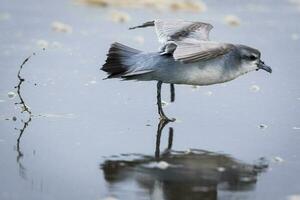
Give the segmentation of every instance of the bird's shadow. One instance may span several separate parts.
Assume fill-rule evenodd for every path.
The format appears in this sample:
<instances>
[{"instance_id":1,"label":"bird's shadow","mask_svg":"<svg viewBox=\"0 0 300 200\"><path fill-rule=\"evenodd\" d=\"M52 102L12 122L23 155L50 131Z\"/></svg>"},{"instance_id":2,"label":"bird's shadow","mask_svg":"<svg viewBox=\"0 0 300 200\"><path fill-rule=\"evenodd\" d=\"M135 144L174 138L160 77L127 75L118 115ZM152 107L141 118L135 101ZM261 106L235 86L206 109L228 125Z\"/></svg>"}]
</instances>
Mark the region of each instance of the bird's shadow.
<instances>
[{"instance_id":1,"label":"bird's shadow","mask_svg":"<svg viewBox=\"0 0 300 200\"><path fill-rule=\"evenodd\" d=\"M154 155L132 154L123 154L119 156L114 156L105 160L100 166L105 180L109 186L111 195L119 196L119 191L123 191L122 186L126 188L126 184L133 181L137 183L138 188L146 191L141 195L147 195L151 198L167 200L183 200L187 199L192 200L201 199L214 200L220 197L220 191L227 191L231 192L242 191L249 191L254 189L260 173L266 170L269 164L263 159L258 159L256 163L252 164L246 163L234 158L231 156L223 153L219 153L198 149L190 149L183 151L172 150L174 135L174 131L173 127L169 127L168 136L168 143L166 147L162 152L160 149L161 143L160 143L163 130L170 122L165 120L160 120L157 127L156 138L156 142ZM160 194L159 198L154 195ZM132 193L132 190L127 192Z\"/></svg>"}]
</instances>

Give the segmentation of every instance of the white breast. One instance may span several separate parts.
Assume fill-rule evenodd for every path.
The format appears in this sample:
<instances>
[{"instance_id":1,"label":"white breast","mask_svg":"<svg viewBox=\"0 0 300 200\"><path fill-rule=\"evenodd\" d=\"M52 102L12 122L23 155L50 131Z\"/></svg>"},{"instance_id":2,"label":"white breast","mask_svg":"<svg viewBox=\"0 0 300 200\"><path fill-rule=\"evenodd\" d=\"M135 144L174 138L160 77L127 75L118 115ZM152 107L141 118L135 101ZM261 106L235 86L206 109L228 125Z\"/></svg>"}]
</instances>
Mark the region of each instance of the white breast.
<instances>
[{"instance_id":1,"label":"white breast","mask_svg":"<svg viewBox=\"0 0 300 200\"><path fill-rule=\"evenodd\" d=\"M201 85L209 85L229 81L235 78L237 76L224 67L224 63L223 61L215 60L217 61L209 62L203 62L199 63L187 64L180 66L180 71L177 78L178 82L182 82L182 84Z\"/></svg>"}]
</instances>

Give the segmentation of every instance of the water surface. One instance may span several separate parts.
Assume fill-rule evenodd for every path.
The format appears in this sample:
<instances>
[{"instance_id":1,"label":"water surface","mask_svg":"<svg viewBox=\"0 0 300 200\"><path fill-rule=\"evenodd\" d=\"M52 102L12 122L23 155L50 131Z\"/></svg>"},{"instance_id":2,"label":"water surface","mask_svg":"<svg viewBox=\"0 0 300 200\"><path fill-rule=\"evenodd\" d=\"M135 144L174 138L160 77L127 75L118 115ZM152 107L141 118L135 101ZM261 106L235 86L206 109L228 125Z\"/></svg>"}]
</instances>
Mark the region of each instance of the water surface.
<instances>
[{"instance_id":1,"label":"water surface","mask_svg":"<svg viewBox=\"0 0 300 200\"><path fill-rule=\"evenodd\" d=\"M177 199L247 199L288 199L293 195L300 195L299 168L300 116L299 63L300 39L299 12L298 6L287 1L256 1L240 4L232 0L224 2L214 1L207 2L207 12L184 12L156 11L149 9L116 8L130 15L131 20L126 23L115 23L109 20L110 13L114 8L103 8L78 5L71 0L42 2L31 0L24 3L16 1L2 0L0 4L1 19L0 24L0 157L0 199L42 199L46 200L59 199ZM157 130L159 123L156 107L156 88L154 82L136 82L113 80L102 80L106 74L98 69L104 62L110 43L117 41L142 50L155 51L158 46L155 35L151 29L128 31L128 27L157 18L176 18L200 20L214 24L211 34L212 40L246 44L261 49L263 60L274 69L271 75L262 71L254 72L226 84L195 88L188 86L176 86L176 101L164 107L166 113L178 121L166 125L164 130ZM18 83L17 73L24 59L36 52L25 65L21 73L25 80L22 85L22 96L32 112L31 121L27 112L21 113L18 97L8 98L8 92L16 92L15 87ZM55 20L72 26L72 33L54 32L50 26ZM238 16L241 22L237 27L228 26L224 21L224 17L230 14ZM163 86L163 100L169 102L170 94L168 85ZM144 43L136 42L141 36L145 39ZM174 134L168 134L171 126Z\"/></svg>"}]
</instances>

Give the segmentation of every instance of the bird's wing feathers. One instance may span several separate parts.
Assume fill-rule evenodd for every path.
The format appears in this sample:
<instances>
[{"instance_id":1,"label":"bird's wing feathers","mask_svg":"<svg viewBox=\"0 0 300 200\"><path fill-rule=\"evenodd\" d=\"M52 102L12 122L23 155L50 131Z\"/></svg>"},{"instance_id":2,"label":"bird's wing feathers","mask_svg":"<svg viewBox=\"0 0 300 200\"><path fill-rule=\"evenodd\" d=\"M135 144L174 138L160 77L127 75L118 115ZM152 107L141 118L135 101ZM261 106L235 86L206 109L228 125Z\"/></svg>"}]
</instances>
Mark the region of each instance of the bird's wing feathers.
<instances>
[{"instance_id":1,"label":"bird's wing feathers","mask_svg":"<svg viewBox=\"0 0 300 200\"><path fill-rule=\"evenodd\" d=\"M202 42L197 44L183 43L179 43L173 54L174 59L180 61L184 63L190 63L207 60L212 59L225 54L232 50L235 46L231 44L218 43L208 42Z\"/></svg>"},{"instance_id":2,"label":"bird's wing feathers","mask_svg":"<svg viewBox=\"0 0 300 200\"><path fill-rule=\"evenodd\" d=\"M142 25L136 26L129 28L130 29L143 28L151 26L155 26L157 37L158 35L158 39L162 44L166 44L169 41L181 41L187 39L185 38L190 38L201 41L202 40L206 41L209 40L209 34L210 30L214 27L210 24L201 22L196 22L180 20L153 20L155 21L151 21L143 23Z\"/></svg>"},{"instance_id":3,"label":"bird's wing feathers","mask_svg":"<svg viewBox=\"0 0 300 200\"><path fill-rule=\"evenodd\" d=\"M213 26L209 24L200 22L195 22L179 20L165 21L159 20L155 20L154 22L156 31L159 41L163 44L167 43L169 41L182 41L186 39L186 38L190 38L201 41L202 40L206 41L209 40L209 33Z\"/></svg>"},{"instance_id":4,"label":"bird's wing feathers","mask_svg":"<svg viewBox=\"0 0 300 200\"><path fill-rule=\"evenodd\" d=\"M184 63L191 63L206 60L212 59L225 54L234 48L234 45L229 44L209 42L209 32L214 27L210 24L201 22L196 22L180 20L153 20L155 21L150 21L138 26L132 27L130 29L142 28L151 26L155 27L156 32L159 42L163 44L161 48L161 55L168 54L173 54L174 59L180 61Z\"/></svg>"}]
</instances>

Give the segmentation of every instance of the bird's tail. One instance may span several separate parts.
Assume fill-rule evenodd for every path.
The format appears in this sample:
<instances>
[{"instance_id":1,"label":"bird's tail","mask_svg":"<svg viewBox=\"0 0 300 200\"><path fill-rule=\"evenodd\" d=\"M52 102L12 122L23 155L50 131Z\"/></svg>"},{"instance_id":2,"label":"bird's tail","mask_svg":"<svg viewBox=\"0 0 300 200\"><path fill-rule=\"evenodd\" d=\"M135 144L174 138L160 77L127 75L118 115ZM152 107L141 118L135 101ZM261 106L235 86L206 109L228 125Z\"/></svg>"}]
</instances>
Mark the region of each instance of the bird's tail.
<instances>
[{"instance_id":1,"label":"bird's tail","mask_svg":"<svg viewBox=\"0 0 300 200\"><path fill-rule=\"evenodd\" d=\"M138 50L124 45L116 42L111 45L111 46L108 52L106 62L101 69L102 70L108 73L108 78L120 77L128 72L134 63L131 58L135 55L140 53L142 52Z\"/></svg>"}]
</instances>

